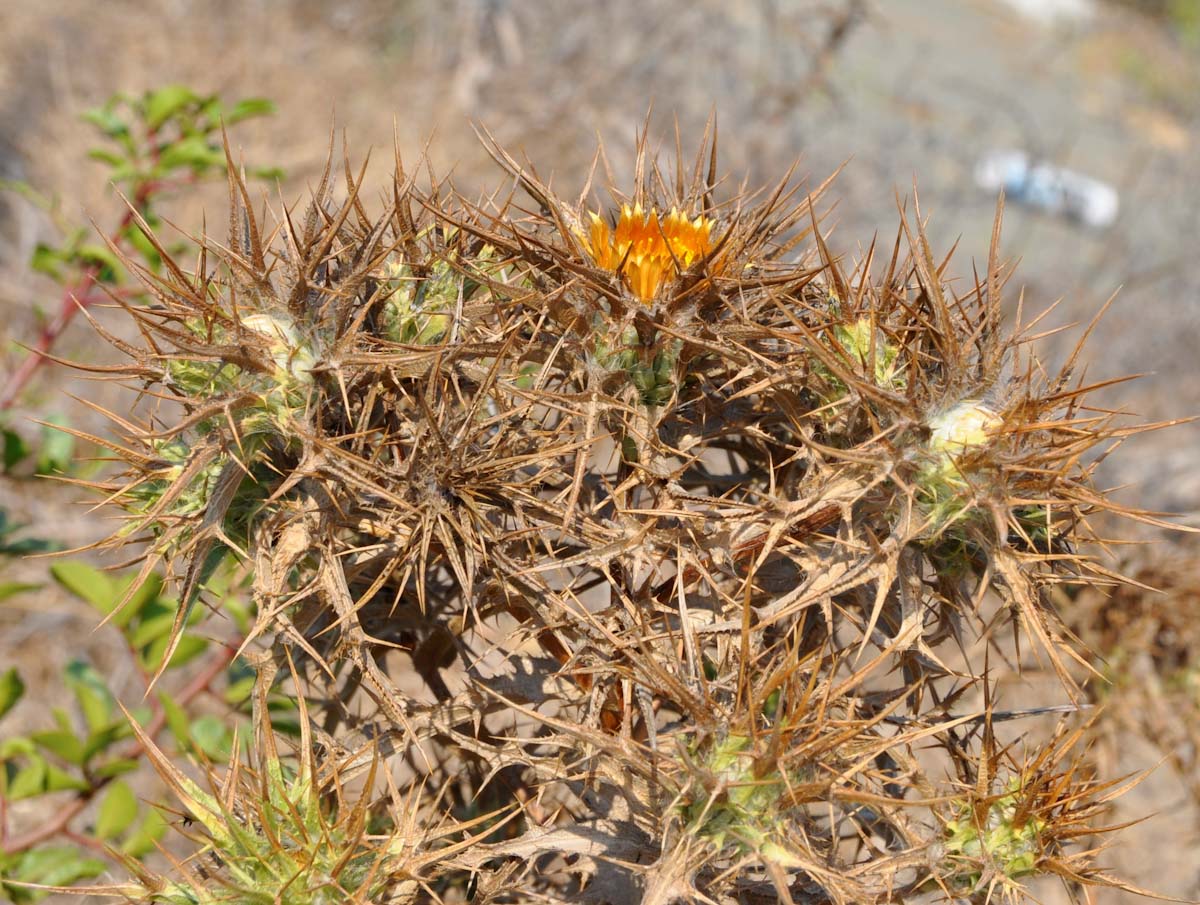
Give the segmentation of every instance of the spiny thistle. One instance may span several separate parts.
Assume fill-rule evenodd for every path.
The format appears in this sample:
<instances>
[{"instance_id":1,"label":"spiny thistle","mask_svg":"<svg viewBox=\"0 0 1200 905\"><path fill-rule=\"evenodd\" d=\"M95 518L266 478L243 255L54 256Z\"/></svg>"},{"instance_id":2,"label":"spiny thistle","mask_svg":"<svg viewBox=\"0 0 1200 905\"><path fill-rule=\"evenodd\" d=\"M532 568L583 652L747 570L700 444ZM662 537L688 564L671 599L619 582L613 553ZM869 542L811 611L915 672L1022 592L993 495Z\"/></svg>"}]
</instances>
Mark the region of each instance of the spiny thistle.
<instances>
[{"instance_id":1,"label":"spiny thistle","mask_svg":"<svg viewBox=\"0 0 1200 905\"><path fill-rule=\"evenodd\" d=\"M630 193L607 187L620 213L612 226L587 186L574 203L560 199L525 165L491 142L490 152L532 204L524 211L515 196L470 202L439 182L420 191L399 165L380 214L369 215L349 165L341 200L327 170L303 219L285 211L265 234L239 175L232 171L230 240L223 247L202 236L194 268L165 258L162 276L138 270L159 304L130 310L146 341L123 374L162 404L141 426L120 418L125 476L103 487L131 516L118 544L142 538L185 579L177 640L215 556L236 555L252 567L257 618L249 639L298 656L299 687L328 702L323 723L331 738L350 713L364 713L416 825L447 839L446 863L425 865L442 885L409 889L411 902L474 894L474 901L701 901L772 896L791 901L873 902L983 888L985 854L1009 882L1045 872L1102 883L1084 853L1061 855L1104 787L1051 785L1027 798L1044 763L1015 763L1021 787L985 787L948 816L937 802L954 792L916 749L938 747L948 764L978 766L993 755L962 727L991 717L955 708L994 683L970 643L1008 649L1005 621L1030 638L1073 697L1084 653L1069 643L1048 594L1055 583L1114 580L1087 552L1089 514L1114 507L1091 485L1092 451L1130 434L1109 412L1088 409L1073 357L1061 375L1047 376L1029 353L1031 324L1003 333L998 216L985 276L962 289L908 218L882 266L874 246L850 269L829 250L818 207L829 184L803 194L789 178L756 195L726 190L707 139L695 164L665 176L642 140ZM482 842L471 829L481 813L508 815Z\"/></svg>"}]
</instances>

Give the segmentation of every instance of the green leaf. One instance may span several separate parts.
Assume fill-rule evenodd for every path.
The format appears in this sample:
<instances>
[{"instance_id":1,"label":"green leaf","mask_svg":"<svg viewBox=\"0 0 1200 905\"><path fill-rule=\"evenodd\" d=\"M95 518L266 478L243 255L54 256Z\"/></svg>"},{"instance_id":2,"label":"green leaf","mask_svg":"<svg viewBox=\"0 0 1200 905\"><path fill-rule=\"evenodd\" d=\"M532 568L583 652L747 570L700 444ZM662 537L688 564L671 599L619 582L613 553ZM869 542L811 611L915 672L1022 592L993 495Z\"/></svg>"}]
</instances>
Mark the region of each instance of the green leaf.
<instances>
[{"instance_id":1,"label":"green leaf","mask_svg":"<svg viewBox=\"0 0 1200 905\"><path fill-rule=\"evenodd\" d=\"M184 747L189 746L191 739L188 714L167 694L161 691L159 698L164 710L167 725L179 746Z\"/></svg>"},{"instance_id":2,"label":"green leaf","mask_svg":"<svg viewBox=\"0 0 1200 905\"><path fill-rule=\"evenodd\" d=\"M88 782L49 763L46 767L46 779L45 788L47 792L63 791L67 790L86 791L91 788Z\"/></svg>"},{"instance_id":3,"label":"green leaf","mask_svg":"<svg viewBox=\"0 0 1200 905\"><path fill-rule=\"evenodd\" d=\"M19 433L5 427L1 432L3 439L3 469L8 472L26 458L30 453L29 447Z\"/></svg>"},{"instance_id":4,"label":"green leaf","mask_svg":"<svg viewBox=\"0 0 1200 905\"><path fill-rule=\"evenodd\" d=\"M212 131L218 127L224 110L218 95L210 95L199 103L197 115L207 121L199 126L206 132Z\"/></svg>"},{"instance_id":5,"label":"green leaf","mask_svg":"<svg viewBox=\"0 0 1200 905\"><path fill-rule=\"evenodd\" d=\"M254 167L250 169L251 175L258 179L266 181L279 181L285 178L285 172L281 167L275 166L267 167Z\"/></svg>"},{"instance_id":6,"label":"green leaf","mask_svg":"<svg viewBox=\"0 0 1200 905\"><path fill-rule=\"evenodd\" d=\"M168 668L177 668L189 662L206 650L209 644L209 640L193 635L184 635L180 640L168 664ZM150 644L142 653L142 664L148 671L156 671L160 665L170 642L169 634L164 633Z\"/></svg>"},{"instance_id":7,"label":"green leaf","mask_svg":"<svg viewBox=\"0 0 1200 905\"><path fill-rule=\"evenodd\" d=\"M298 739L301 735L301 728L299 720L294 715L278 714L272 710L270 714L271 720L270 719L272 729L278 733L289 737Z\"/></svg>"},{"instance_id":8,"label":"green leaf","mask_svg":"<svg viewBox=\"0 0 1200 905\"><path fill-rule=\"evenodd\" d=\"M223 760L229 756L232 744L232 733L224 721L210 714L205 714L192 721L191 726L191 734L199 750L211 759L216 760Z\"/></svg>"},{"instance_id":9,"label":"green leaf","mask_svg":"<svg viewBox=\"0 0 1200 905\"><path fill-rule=\"evenodd\" d=\"M170 633L178 612L178 601L170 597L156 597L147 604L140 613L139 625L129 638L129 642L133 647L142 648ZM198 610L194 610L188 614L186 624L190 626L199 621L203 614Z\"/></svg>"},{"instance_id":10,"label":"green leaf","mask_svg":"<svg viewBox=\"0 0 1200 905\"><path fill-rule=\"evenodd\" d=\"M43 586L36 583L22 582L0 582L0 601L19 594L38 589ZM0 552L10 552L6 549L0 549Z\"/></svg>"},{"instance_id":11,"label":"green leaf","mask_svg":"<svg viewBox=\"0 0 1200 905\"><path fill-rule=\"evenodd\" d=\"M111 104L103 107L93 108L84 112L80 117L85 121L94 125L107 136L117 138L128 134L128 127L122 119L113 110Z\"/></svg>"},{"instance_id":12,"label":"green leaf","mask_svg":"<svg viewBox=\"0 0 1200 905\"><path fill-rule=\"evenodd\" d=\"M159 156L160 167L167 170L183 167L190 167L197 172L213 167L224 168L225 158L223 151L209 145L208 141L200 135L186 137L167 146Z\"/></svg>"},{"instance_id":13,"label":"green leaf","mask_svg":"<svg viewBox=\"0 0 1200 905\"><path fill-rule=\"evenodd\" d=\"M245 119L272 114L277 110L276 106L270 99L256 97L243 99L235 104L224 116L224 121L228 126Z\"/></svg>"},{"instance_id":14,"label":"green leaf","mask_svg":"<svg viewBox=\"0 0 1200 905\"><path fill-rule=\"evenodd\" d=\"M76 250L75 257L82 265L94 267L98 270L97 277L98 282L113 284L119 282L121 267L119 260L107 247L95 244L86 244L81 246Z\"/></svg>"},{"instance_id":15,"label":"green leaf","mask_svg":"<svg viewBox=\"0 0 1200 905\"><path fill-rule=\"evenodd\" d=\"M170 85L155 91L147 93L142 102L143 118L150 129L157 130L169 119L197 99L197 95L187 87L179 85Z\"/></svg>"},{"instance_id":16,"label":"green leaf","mask_svg":"<svg viewBox=\"0 0 1200 905\"><path fill-rule=\"evenodd\" d=\"M6 760L21 756L32 756L35 752L35 747L29 739L19 736L0 740L0 761Z\"/></svg>"},{"instance_id":17,"label":"green leaf","mask_svg":"<svg viewBox=\"0 0 1200 905\"><path fill-rule=\"evenodd\" d=\"M256 681L254 676L249 676L230 683L226 688L223 696L227 703L234 706L247 702L251 695Z\"/></svg>"},{"instance_id":18,"label":"green leaf","mask_svg":"<svg viewBox=\"0 0 1200 905\"><path fill-rule=\"evenodd\" d=\"M112 151L102 148L90 148L87 153L88 157L114 167L119 166L123 166L126 162L126 158L122 155Z\"/></svg>"},{"instance_id":19,"label":"green leaf","mask_svg":"<svg viewBox=\"0 0 1200 905\"><path fill-rule=\"evenodd\" d=\"M81 850L70 846L49 846L29 850L22 854L8 874L7 879L53 886L69 885L79 880L95 877L103 873L108 866L100 859L85 857ZM46 893L2 883L5 895L20 905L42 898Z\"/></svg>"},{"instance_id":20,"label":"green leaf","mask_svg":"<svg viewBox=\"0 0 1200 905\"><path fill-rule=\"evenodd\" d=\"M114 167L109 174L109 180L113 183L132 182L143 181L150 178L134 163L127 163L118 167Z\"/></svg>"},{"instance_id":21,"label":"green leaf","mask_svg":"<svg viewBox=\"0 0 1200 905\"><path fill-rule=\"evenodd\" d=\"M36 244L29 266L34 270L47 275L57 280L62 279L62 267L64 263L64 257L62 251L47 244L40 242Z\"/></svg>"},{"instance_id":22,"label":"green leaf","mask_svg":"<svg viewBox=\"0 0 1200 905\"><path fill-rule=\"evenodd\" d=\"M116 742L128 736L131 733L127 723L122 716L120 721L115 721L89 734L85 745L84 754L85 764L98 754L104 751Z\"/></svg>"},{"instance_id":23,"label":"green leaf","mask_svg":"<svg viewBox=\"0 0 1200 905\"><path fill-rule=\"evenodd\" d=\"M113 697L106 684L97 671L87 663L75 659L66 667L66 683L74 692L89 731L94 733L110 725L113 720Z\"/></svg>"},{"instance_id":24,"label":"green leaf","mask_svg":"<svg viewBox=\"0 0 1200 905\"><path fill-rule=\"evenodd\" d=\"M134 613L139 613L152 601L157 599L163 589L164 581L160 574L151 572L146 579L130 596L127 606ZM137 578L136 574L130 574L117 581L116 586L118 595L123 597L128 591L133 582Z\"/></svg>"},{"instance_id":25,"label":"green leaf","mask_svg":"<svg viewBox=\"0 0 1200 905\"><path fill-rule=\"evenodd\" d=\"M73 733L74 729L70 715L66 709L61 707L55 707L50 710L56 724L60 730Z\"/></svg>"},{"instance_id":26,"label":"green leaf","mask_svg":"<svg viewBox=\"0 0 1200 905\"><path fill-rule=\"evenodd\" d=\"M41 538L28 538L11 542L5 541L0 543L0 553L10 555L24 555L61 549L61 545L55 542Z\"/></svg>"},{"instance_id":27,"label":"green leaf","mask_svg":"<svg viewBox=\"0 0 1200 905\"><path fill-rule=\"evenodd\" d=\"M230 616L238 630L243 634L248 634L250 630L251 614L247 601L240 598L234 593L226 593L222 600L222 608L226 614Z\"/></svg>"},{"instance_id":28,"label":"green leaf","mask_svg":"<svg viewBox=\"0 0 1200 905\"><path fill-rule=\"evenodd\" d=\"M122 851L136 858L140 858L154 850L156 842L163 837L167 827L167 821L157 808L149 808L138 829L129 835L121 846Z\"/></svg>"},{"instance_id":29,"label":"green leaf","mask_svg":"<svg viewBox=\"0 0 1200 905\"><path fill-rule=\"evenodd\" d=\"M161 255L151 241L136 223L131 223L124 231L125 238L142 257L151 269L158 273L162 263Z\"/></svg>"},{"instance_id":30,"label":"green leaf","mask_svg":"<svg viewBox=\"0 0 1200 905\"><path fill-rule=\"evenodd\" d=\"M11 555L25 555L31 553L42 552L59 548L55 543L41 538L27 538L14 541L8 538L20 531L24 526L10 523L4 510L0 508L0 554Z\"/></svg>"},{"instance_id":31,"label":"green leaf","mask_svg":"<svg viewBox=\"0 0 1200 905\"><path fill-rule=\"evenodd\" d=\"M107 575L78 560L67 560L55 563L50 568L51 575L62 587L90 604L106 615L114 608L119 600L113 580Z\"/></svg>"},{"instance_id":32,"label":"green leaf","mask_svg":"<svg viewBox=\"0 0 1200 905\"><path fill-rule=\"evenodd\" d=\"M44 758L39 755L35 754L30 757L29 763L18 770L9 783L7 797L11 800L18 800L35 796L44 793L47 768L47 764Z\"/></svg>"},{"instance_id":33,"label":"green leaf","mask_svg":"<svg viewBox=\"0 0 1200 905\"><path fill-rule=\"evenodd\" d=\"M26 687L14 666L0 677L0 719L9 712L20 699L24 692Z\"/></svg>"},{"instance_id":34,"label":"green leaf","mask_svg":"<svg viewBox=\"0 0 1200 905\"><path fill-rule=\"evenodd\" d=\"M94 831L96 837L102 841L112 839L122 833L130 827L137 816L138 806L136 798L131 788L121 780L111 784L99 807Z\"/></svg>"},{"instance_id":35,"label":"green leaf","mask_svg":"<svg viewBox=\"0 0 1200 905\"><path fill-rule=\"evenodd\" d=\"M74 733L61 729L33 733L29 736L38 746L56 755L65 761L74 765L82 765L84 761L84 744Z\"/></svg>"},{"instance_id":36,"label":"green leaf","mask_svg":"<svg viewBox=\"0 0 1200 905\"><path fill-rule=\"evenodd\" d=\"M129 635L128 640L131 646L138 648L142 648L168 633L173 622L176 606L168 606L165 601L156 599L147 604L141 612L138 625Z\"/></svg>"},{"instance_id":37,"label":"green leaf","mask_svg":"<svg viewBox=\"0 0 1200 905\"><path fill-rule=\"evenodd\" d=\"M66 472L69 467L75 447L75 436L58 429L55 425L65 426L66 422L62 416L52 414L46 417L41 434L41 447L38 456L36 470L38 474L45 475Z\"/></svg>"},{"instance_id":38,"label":"green leaf","mask_svg":"<svg viewBox=\"0 0 1200 905\"><path fill-rule=\"evenodd\" d=\"M141 762L135 758L118 758L104 764L93 770L91 775L98 779L110 778L135 771L141 766Z\"/></svg>"}]
</instances>

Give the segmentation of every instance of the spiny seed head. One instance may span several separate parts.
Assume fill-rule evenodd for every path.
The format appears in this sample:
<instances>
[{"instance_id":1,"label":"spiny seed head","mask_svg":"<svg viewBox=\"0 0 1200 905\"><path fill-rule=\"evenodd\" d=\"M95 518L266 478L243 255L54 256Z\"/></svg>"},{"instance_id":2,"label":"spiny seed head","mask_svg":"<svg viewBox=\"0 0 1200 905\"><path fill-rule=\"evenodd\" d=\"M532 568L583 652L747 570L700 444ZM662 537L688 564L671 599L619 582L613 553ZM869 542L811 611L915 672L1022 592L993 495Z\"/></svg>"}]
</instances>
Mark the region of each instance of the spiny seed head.
<instances>
[{"instance_id":1,"label":"spiny seed head","mask_svg":"<svg viewBox=\"0 0 1200 905\"><path fill-rule=\"evenodd\" d=\"M851 363L860 367L869 367L873 364L873 380L878 387L894 390L903 390L905 386L904 367L899 360L899 350L868 318L862 317L850 323L835 325L834 336Z\"/></svg>"},{"instance_id":2,"label":"spiny seed head","mask_svg":"<svg viewBox=\"0 0 1200 905\"><path fill-rule=\"evenodd\" d=\"M930 419L930 449L951 461L961 455L988 443L1004 425L1002 419L983 403L973 400L964 400Z\"/></svg>"},{"instance_id":3,"label":"spiny seed head","mask_svg":"<svg viewBox=\"0 0 1200 905\"><path fill-rule=\"evenodd\" d=\"M275 378L282 385L306 385L312 382L312 372L316 359L311 344L302 337L291 316L283 312L256 312L245 317L240 321L243 327L267 337L269 354L276 364Z\"/></svg>"},{"instance_id":4,"label":"spiny seed head","mask_svg":"<svg viewBox=\"0 0 1200 905\"><path fill-rule=\"evenodd\" d=\"M928 420L929 438L924 448L917 452L920 468L917 478L918 502L928 522L927 537L939 537L958 520L976 511L977 498L983 494L994 470L981 456L1003 427L1003 420L985 404L975 400L963 400L937 413Z\"/></svg>"},{"instance_id":5,"label":"spiny seed head","mask_svg":"<svg viewBox=\"0 0 1200 905\"><path fill-rule=\"evenodd\" d=\"M1011 881L1035 873L1042 846L1041 836L1046 824L1034 815L1020 813L1020 777L1015 777L1009 782L1009 790L981 808L966 800L955 804L957 817L946 822L944 848L947 858L953 862L955 880L973 889L984 875L997 871Z\"/></svg>"},{"instance_id":6,"label":"spiny seed head","mask_svg":"<svg viewBox=\"0 0 1200 905\"><path fill-rule=\"evenodd\" d=\"M792 863L795 859L787 855L785 832L788 822L794 819L789 794L791 786L805 781L799 770L786 777L776 763L765 767L752 737L731 733L715 740L710 740L688 754L684 761L691 764L690 785L684 790L677 808L688 832L710 843L718 852L730 846L741 854L753 853L781 863Z\"/></svg>"},{"instance_id":7,"label":"spiny seed head","mask_svg":"<svg viewBox=\"0 0 1200 905\"><path fill-rule=\"evenodd\" d=\"M452 315L461 283L449 262L444 260L435 261L426 277L418 278L409 264L397 256L386 261L381 274L383 289L386 293L381 318L382 333L389 341L402 344L429 345L438 342L450 329Z\"/></svg>"}]
</instances>

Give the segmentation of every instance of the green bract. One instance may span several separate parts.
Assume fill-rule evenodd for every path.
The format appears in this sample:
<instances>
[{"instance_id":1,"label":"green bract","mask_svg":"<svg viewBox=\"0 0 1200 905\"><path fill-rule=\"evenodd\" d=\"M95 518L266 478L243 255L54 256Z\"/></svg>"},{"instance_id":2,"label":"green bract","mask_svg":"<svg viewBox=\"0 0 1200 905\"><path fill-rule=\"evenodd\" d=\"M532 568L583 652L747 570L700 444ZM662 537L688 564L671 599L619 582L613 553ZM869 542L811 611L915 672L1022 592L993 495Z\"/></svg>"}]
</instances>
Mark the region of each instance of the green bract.
<instances>
[{"instance_id":1,"label":"green bract","mask_svg":"<svg viewBox=\"0 0 1200 905\"><path fill-rule=\"evenodd\" d=\"M1015 776L1009 783L1009 791L982 807L982 815L966 801L957 806L958 816L946 823L945 853L948 859L959 868L955 880L972 889L990 869L998 871L1012 881L1035 872L1041 852L1041 834L1045 826L1044 822L1031 815L1018 824L1017 819L1021 795L1021 779Z\"/></svg>"}]
</instances>

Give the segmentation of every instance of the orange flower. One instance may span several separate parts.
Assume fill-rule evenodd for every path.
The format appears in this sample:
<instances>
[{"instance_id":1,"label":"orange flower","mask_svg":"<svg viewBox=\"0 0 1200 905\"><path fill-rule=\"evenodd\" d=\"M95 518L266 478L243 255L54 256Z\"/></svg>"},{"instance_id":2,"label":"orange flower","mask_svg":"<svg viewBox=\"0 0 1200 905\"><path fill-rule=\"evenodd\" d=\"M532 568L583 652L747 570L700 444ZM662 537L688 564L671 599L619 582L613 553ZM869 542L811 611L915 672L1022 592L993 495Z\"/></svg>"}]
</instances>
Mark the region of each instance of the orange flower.
<instances>
[{"instance_id":1,"label":"orange flower","mask_svg":"<svg viewBox=\"0 0 1200 905\"><path fill-rule=\"evenodd\" d=\"M624 204L614 233L605 220L595 213L591 214L590 234L584 240L587 251L598 266L619 274L630 291L647 305L653 301L663 283L674 277L710 251L713 220L699 215L693 221L674 208L660 220L657 210L652 208L647 215L639 204L633 207Z\"/></svg>"}]
</instances>

